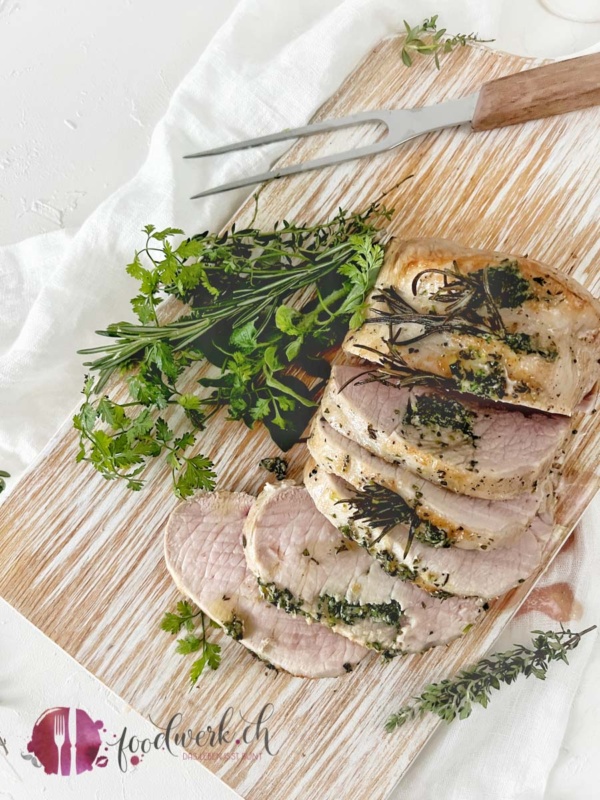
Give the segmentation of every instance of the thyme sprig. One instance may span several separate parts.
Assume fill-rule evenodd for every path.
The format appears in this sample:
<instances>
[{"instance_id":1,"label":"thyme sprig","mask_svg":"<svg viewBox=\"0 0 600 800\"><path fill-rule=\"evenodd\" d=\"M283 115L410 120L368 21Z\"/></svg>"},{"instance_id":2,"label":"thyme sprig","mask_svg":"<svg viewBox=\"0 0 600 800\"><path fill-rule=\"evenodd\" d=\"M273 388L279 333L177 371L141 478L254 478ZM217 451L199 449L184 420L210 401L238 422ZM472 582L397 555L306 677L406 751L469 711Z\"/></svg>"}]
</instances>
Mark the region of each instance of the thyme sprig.
<instances>
[{"instance_id":1,"label":"thyme sprig","mask_svg":"<svg viewBox=\"0 0 600 800\"><path fill-rule=\"evenodd\" d=\"M440 70L440 54L449 53L459 46L465 46L469 42L477 42L481 43L495 41L482 39L475 33L465 34L447 35L446 29L437 27L438 15L434 15L415 26L411 26L404 20L406 35L401 53L403 63L408 67L412 66L414 54L425 55L433 55L436 67Z\"/></svg>"},{"instance_id":2,"label":"thyme sprig","mask_svg":"<svg viewBox=\"0 0 600 800\"><path fill-rule=\"evenodd\" d=\"M208 629L212 627L221 628L218 624L209 619L201 610L195 608L186 599L177 603L177 613L166 612L160 624L161 629L173 635L179 634L184 629L186 636L177 640L176 651L183 656L198 652L202 655L192 663L189 674L192 689L205 669L217 670L221 662L221 646L208 640ZM200 627L197 631L198 619Z\"/></svg>"},{"instance_id":3,"label":"thyme sprig","mask_svg":"<svg viewBox=\"0 0 600 800\"><path fill-rule=\"evenodd\" d=\"M490 700L492 691L500 689L502 683L509 685L521 675L535 677L544 681L551 661L562 661L568 665L567 653L578 646L582 637L598 627L594 625L580 632L573 632L561 626L560 631L533 631L531 647L516 645L513 650L494 654L482 659L473 666L460 671L454 678L427 685L421 694L388 718L385 728L388 733L426 713L433 713L448 723L456 718L465 719L472 713L474 703L486 708Z\"/></svg>"},{"instance_id":4,"label":"thyme sprig","mask_svg":"<svg viewBox=\"0 0 600 800\"><path fill-rule=\"evenodd\" d=\"M387 488L375 483L371 483L356 491L351 498L335 501L339 503L346 503L351 507L351 520L367 523L372 528L382 529L380 533L372 540L371 544L376 544L392 529L399 524L409 525L409 530L403 556L407 557L415 537L420 541L435 547L447 547L451 543L444 531L428 522L420 519L413 508L398 494Z\"/></svg>"}]
</instances>

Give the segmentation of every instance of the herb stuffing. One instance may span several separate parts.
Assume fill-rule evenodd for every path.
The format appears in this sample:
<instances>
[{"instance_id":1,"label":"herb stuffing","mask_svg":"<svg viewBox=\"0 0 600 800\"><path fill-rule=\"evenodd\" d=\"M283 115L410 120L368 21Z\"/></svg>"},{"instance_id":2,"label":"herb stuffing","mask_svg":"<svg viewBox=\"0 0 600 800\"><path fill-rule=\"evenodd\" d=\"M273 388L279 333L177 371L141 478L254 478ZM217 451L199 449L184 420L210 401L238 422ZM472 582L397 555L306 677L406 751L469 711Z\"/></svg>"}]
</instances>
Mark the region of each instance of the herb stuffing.
<instances>
[{"instance_id":1,"label":"herb stuffing","mask_svg":"<svg viewBox=\"0 0 600 800\"><path fill-rule=\"evenodd\" d=\"M473 443L476 437L473 431L473 422L476 417L475 413L459 402L445 395L430 393L410 397L403 418L403 423L420 429L425 428L435 432L439 435L445 430L450 431L464 439Z\"/></svg>"},{"instance_id":2,"label":"herb stuffing","mask_svg":"<svg viewBox=\"0 0 600 800\"><path fill-rule=\"evenodd\" d=\"M259 466L274 474L278 481L284 480L286 478L288 469L288 464L286 460L280 457L267 457L259 460Z\"/></svg>"},{"instance_id":3,"label":"herb stuffing","mask_svg":"<svg viewBox=\"0 0 600 800\"><path fill-rule=\"evenodd\" d=\"M511 684L521 675L534 677L544 680L551 662L560 660L568 664L567 653L578 646L582 637L596 628L595 625L579 633L564 629L554 632L533 631L533 639L530 648L519 644L512 650L483 658L473 666L460 671L454 678L427 685L422 693L389 717L385 726L388 733L426 713L433 713L448 723L456 718L465 719L472 713L474 703L486 708L490 700L492 690L499 690L501 683Z\"/></svg>"},{"instance_id":4,"label":"herb stuffing","mask_svg":"<svg viewBox=\"0 0 600 800\"><path fill-rule=\"evenodd\" d=\"M204 233L181 239L183 231L171 227L158 232L151 224L144 229L145 242L126 269L139 283L139 292L130 303L140 323L118 322L99 332L109 342L80 352L93 356L83 390L84 401L73 423L79 434L78 461L88 462L108 480L121 479L131 490L141 490L148 461L162 456L171 471L175 495L186 498L199 489L214 489L216 475L209 457L195 453L198 437L219 410L251 427L261 421L283 451L297 442L314 412L318 395L331 370L323 352L340 342L348 328L358 328L367 316L366 297L374 283L383 260L383 247L377 242L381 224L392 216L379 199L362 212L351 213L340 209L332 219L312 226L282 221L266 232L252 226L238 231L235 226L222 234ZM170 296L185 304L186 312L172 322L160 322L161 303ZM106 389L110 376L122 374L129 395L123 403L109 397ZM203 360L216 367L190 387L190 370ZM184 417L188 428L181 434L177 416ZM302 368L305 379L298 377L297 368Z\"/></svg>"},{"instance_id":5,"label":"herb stuffing","mask_svg":"<svg viewBox=\"0 0 600 800\"><path fill-rule=\"evenodd\" d=\"M395 601L377 604L369 603L364 604L352 603L344 599L339 599L325 593L319 598L318 613L318 618L323 619L330 625L334 625L339 622L352 626L361 620L369 619L380 621L385 624L399 628L403 619L403 612L401 606Z\"/></svg>"}]
</instances>

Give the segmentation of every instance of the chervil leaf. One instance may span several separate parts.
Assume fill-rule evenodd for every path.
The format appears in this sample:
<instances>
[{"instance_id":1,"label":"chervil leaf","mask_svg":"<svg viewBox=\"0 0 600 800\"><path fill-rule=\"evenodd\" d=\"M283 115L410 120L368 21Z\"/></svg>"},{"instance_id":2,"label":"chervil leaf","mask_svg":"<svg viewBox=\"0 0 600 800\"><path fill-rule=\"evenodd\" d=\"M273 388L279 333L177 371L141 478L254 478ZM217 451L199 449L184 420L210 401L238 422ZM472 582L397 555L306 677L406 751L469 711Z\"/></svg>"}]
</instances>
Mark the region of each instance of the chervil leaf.
<instances>
[{"instance_id":1,"label":"chervil leaf","mask_svg":"<svg viewBox=\"0 0 600 800\"><path fill-rule=\"evenodd\" d=\"M193 634L189 634L184 638L178 640L176 650L180 655L185 655L199 650L202 645L202 640Z\"/></svg>"},{"instance_id":2,"label":"chervil leaf","mask_svg":"<svg viewBox=\"0 0 600 800\"><path fill-rule=\"evenodd\" d=\"M176 634L180 631L183 624L183 621L181 617L177 615L172 613L166 612L160 625L161 629L172 634Z\"/></svg>"},{"instance_id":3,"label":"chervil leaf","mask_svg":"<svg viewBox=\"0 0 600 800\"><path fill-rule=\"evenodd\" d=\"M204 653L200 658L193 662L192 666L190 670L189 675L190 681L192 686L194 686L202 674L207 663L206 655L205 657Z\"/></svg>"},{"instance_id":4,"label":"chervil leaf","mask_svg":"<svg viewBox=\"0 0 600 800\"><path fill-rule=\"evenodd\" d=\"M183 234L185 232L178 228L167 227L161 231L155 232L153 226L151 226L153 231L150 237L158 241L164 241L167 237L175 235Z\"/></svg>"},{"instance_id":5,"label":"chervil leaf","mask_svg":"<svg viewBox=\"0 0 600 800\"><path fill-rule=\"evenodd\" d=\"M160 625L161 629L173 635L178 634L184 627L187 632L183 638L177 640L176 647L176 652L184 656L201 651L201 656L192 665L190 672L190 677L193 687L206 667L215 670L219 667L221 660L221 647L207 639L207 631L213 628L221 629L221 625L212 622L202 612L195 610L187 600L182 600L177 603L177 614L168 611L164 616Z\"/></svg>"}]
</instances>

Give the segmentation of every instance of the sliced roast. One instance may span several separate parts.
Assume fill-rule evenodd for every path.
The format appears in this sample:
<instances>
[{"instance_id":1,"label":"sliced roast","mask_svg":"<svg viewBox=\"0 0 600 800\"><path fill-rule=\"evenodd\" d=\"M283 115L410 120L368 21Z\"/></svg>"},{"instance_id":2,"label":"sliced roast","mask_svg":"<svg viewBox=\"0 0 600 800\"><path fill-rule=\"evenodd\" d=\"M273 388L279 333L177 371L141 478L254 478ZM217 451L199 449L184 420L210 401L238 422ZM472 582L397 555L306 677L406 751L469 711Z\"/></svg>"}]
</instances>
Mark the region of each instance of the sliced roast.
<instances>
[{"instance_id":1,"label":"sliced roast","mask_svg":"<svg viewBox=\"0 0 600 800\"><path fill-rule=\"evenodd\" d=\"M395 239L386 248L385 261L369 299L371 310L360 330L349 332L343 347L347 352L380 363L386 356L410 369L424 370L444 379L456 389L490 399L571 416L575 408L600 378L600 303L570 276L530 258L471 249L445 240L423 239L403 242Z\"/></svg>"},{"instance_id":2,"label":"sliced roast","mask_svg":"<svg viewBox=\"0 0 600 800\"><path fill-rule=\"evenodd\" d=\"M409 527L401 523L389 528L365 519L365 506L356 502L361 496L343 479L319 469L314 462L308 462L305 475L305 484L316 506L343 534L359 544L383 563L387 571L414 582L424 590L435 593L441 592L461 596L475 596L491 599L503 594L526 580L540 565L544 549L552 539L553 527L549 521L536 517L529 528L509 546L487 551L452 548L438 549L427 546L416 538L409 542ZM371 516L375 519L382 510L372 506Z\"/></svg>"},{"instance_id":3,"label":"sliced roast","mask_svg":"<svg viewBox=\"0 0 600 800\"><path fill-rule=\"evenodd\" d=\"M321 414L333 428L376 455L403 466L431 482L469 496L491 499L507 499L535 489L538 482L547 475L569 428L568 417L512 409L499 404L481 404L462 395L455 395L424 386L397 386L370 380L361 367L336 365L333 369L321 403Z\"/></svg>"},{"instance_id":4,"label":"sliced roast","mask_svg":"<svg viewBox=\"0 0 600 800\"><path fill-rule=\"evenodd\" d=\"M165 556L168 569L181 592L192 599L203 611L260 658L296 676L315 678L339 676L351 670L368 652L363 648L323 626L316 624L302 616L292 617L265 602L260 596L255 578L247 569L242 542L242 528L254 501L248 494L223 492L198 494L197 499L179 505L170 516L165 535Z\"/></svg>"},{"instance_id":5,"label":"sliced roast","mask_svg":"<svg viewBox=\"0 0 600 800\"><path fill-rule=\"evenodd\" d=\"M245 523L246 555L249 567L258 578L263 596L271 602L293 614L306 614L356 642L389 655L405 652L416 652L454 640L474 623L482 610L482 601L474 598L436 598L412 584L391 576L362 548L340 534L336 527L318 510L305 487L286 483L278 486L267 485L257 499Z\"/></svg>"},{"instance_id":6,"label":"sliced roast","mask_svg":"<svg viewBox=\"0 0 600 800\"><path fill-rule=\"evenodd\" d=\"M315 418L307 444L312 457L321 469L339 476L358 490L375 484L395 492L418 518L444 533L430 538L430 543L443 545L445 537L454 546L465 549L491 549L508 544L529 526L542 502L547 502L552 487L540 482L534 492L521 493L514 498L505 500L488 500L461 495L424 479L399 464L395 464L378 457L334 429L320 415Z\"/></svg>"}]
</instances>

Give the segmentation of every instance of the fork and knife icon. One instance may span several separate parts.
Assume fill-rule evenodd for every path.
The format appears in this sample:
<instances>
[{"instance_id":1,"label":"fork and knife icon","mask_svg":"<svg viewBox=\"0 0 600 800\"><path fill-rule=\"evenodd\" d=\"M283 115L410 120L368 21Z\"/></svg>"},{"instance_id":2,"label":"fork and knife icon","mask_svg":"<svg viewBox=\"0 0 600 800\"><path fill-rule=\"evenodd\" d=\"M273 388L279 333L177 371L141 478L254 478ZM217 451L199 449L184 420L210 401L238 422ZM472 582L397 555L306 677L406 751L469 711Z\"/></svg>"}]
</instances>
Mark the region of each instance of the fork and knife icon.
<instances>
[{"instance_id":1,"label":"fork and knife icon","mask_svg":"<svg viewBox=\"0 0 600 800\"><path fill-rule=\"evenodd\" d=\"M57 749L58 761L57 770L57 774L67 775L76 774L76 746L77 738L76 709L67 708L66 713L60 712L56 713L54 719L54 742ZM67 744L67 754L66 765L63 754L65 744Z\"/></svg>"}]
</instances>

